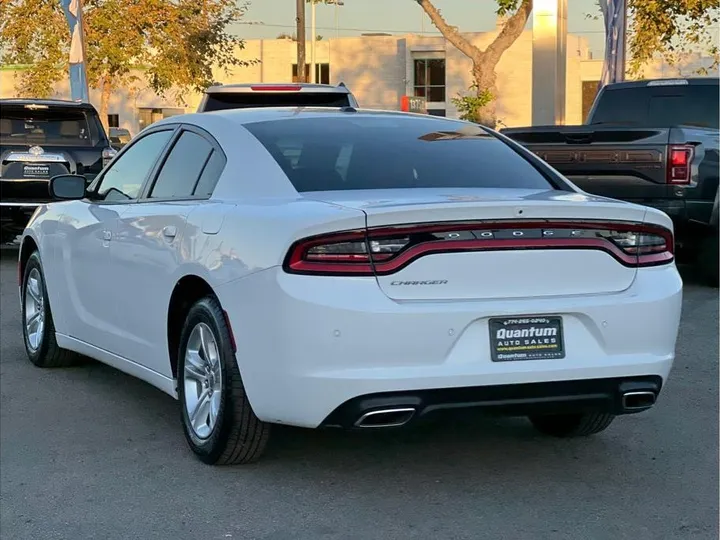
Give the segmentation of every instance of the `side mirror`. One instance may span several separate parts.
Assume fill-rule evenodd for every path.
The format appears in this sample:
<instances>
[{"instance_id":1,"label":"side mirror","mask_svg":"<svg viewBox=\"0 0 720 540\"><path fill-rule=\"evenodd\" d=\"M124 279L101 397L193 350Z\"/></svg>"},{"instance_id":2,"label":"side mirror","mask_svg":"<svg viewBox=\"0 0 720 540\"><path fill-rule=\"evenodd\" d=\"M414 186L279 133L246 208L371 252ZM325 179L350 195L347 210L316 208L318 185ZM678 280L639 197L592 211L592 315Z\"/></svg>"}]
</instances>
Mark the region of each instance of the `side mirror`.
<instances>
[{"instance_id":1,"label":"side mirror","mask_svg":"<svg viewBox=\"0 0 720 540\"><path fill-rule=\"evenodd\" d=\"M86 177L79 175L69 175L60 175L52 177L49 184L49 191L52 198L58 200L78 200L84 198L86 194Z\"/></svg>"}]
</instances>

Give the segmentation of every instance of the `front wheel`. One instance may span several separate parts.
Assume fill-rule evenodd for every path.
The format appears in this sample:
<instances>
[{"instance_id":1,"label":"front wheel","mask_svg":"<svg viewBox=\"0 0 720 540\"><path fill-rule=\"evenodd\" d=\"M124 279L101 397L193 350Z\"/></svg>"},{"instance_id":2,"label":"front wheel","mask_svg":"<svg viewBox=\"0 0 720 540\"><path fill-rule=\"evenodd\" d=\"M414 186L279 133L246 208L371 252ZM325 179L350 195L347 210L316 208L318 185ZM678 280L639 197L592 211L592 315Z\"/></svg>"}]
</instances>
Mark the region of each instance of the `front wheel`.
<instances>
[{"instance_id":1,"label":"front wheel","mask_svg":"<svg viewBox=\"0 0 720 540\"><path fill-rule=\"evenodd\" d=\"M60 348L57 344L53 319L48 298L42 266L38 252L34 251L27 261L24 273L21 292L23 331L24 342L27 355L31 362L37 366L45 368L67 366L76 363L79 357L76 353Z\"/></svg>"},{"instance_id":2,"label":"front wheel","mask_svg":"<svg viewBox=\"0 0 720 540\"><path fill-rule=\"evenodd\" d=\"M181 416L186 440L193 451L204 463L222 465L248 463L258 459L266 447L270 431L270 425L259 420L254 413L246 394L232 346L230 334L224 314L217 300L213 297L206 297L193 305L188 314L181 334L178 373L178 392L181 405Z\"/></svg>"},{"instance_id":3,"label":"front wheel","mask_svg":"<svg viewBox=\"0 0 720 540\"><path fill-rule=\"evenodd\" d=\"M530 421L539 432L556 437L570 437L587 436L595 434L605 430L614 420L615 416L611 414L593 413L583 414L580 413L576 414L549 415L535 416L530 416Z\"/></svg>"}]
</instances>

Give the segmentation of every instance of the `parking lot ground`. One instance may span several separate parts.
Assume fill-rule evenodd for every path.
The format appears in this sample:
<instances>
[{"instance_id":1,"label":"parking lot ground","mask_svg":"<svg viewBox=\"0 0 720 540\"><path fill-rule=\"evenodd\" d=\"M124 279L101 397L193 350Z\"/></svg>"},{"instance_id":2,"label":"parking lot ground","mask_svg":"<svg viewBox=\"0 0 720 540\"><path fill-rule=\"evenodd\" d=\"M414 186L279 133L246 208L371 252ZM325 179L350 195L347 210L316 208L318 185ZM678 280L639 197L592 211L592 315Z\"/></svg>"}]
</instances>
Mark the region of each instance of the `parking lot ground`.
<instances>
[{"instance_id":1,"label":"parking lot ground","mask_svg":"<svg viewBox=\"0 0 720 540\"><path fill-rule=\"evenodd\" d=\"M700 285L687 273L683 317L675 369L656 407L649 412L619 419L605 432L589 439L555 440L537 435L525 420L464 419L414 430L366 434L279 428L266 458L253 466L212 468L197 461L184 444L175 401L146 384L95 362L69 369L39 370L27 362L22 344L16 282L15 250L2 250L0 274L0 537L9 540L97 539L108 540L192 539L293 540L489 539L498 540L599 540L718 539L718 292Z\"/></svg>"}]
</instances>

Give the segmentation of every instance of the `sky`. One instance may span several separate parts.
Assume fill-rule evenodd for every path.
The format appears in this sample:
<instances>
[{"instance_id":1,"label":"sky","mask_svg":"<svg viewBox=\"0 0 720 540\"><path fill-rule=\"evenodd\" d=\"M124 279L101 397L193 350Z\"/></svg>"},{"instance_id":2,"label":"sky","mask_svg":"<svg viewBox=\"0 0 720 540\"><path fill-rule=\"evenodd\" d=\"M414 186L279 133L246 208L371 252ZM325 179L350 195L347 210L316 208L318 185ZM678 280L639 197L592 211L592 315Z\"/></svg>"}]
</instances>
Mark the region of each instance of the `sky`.
<instances>
[{"instance_id":1,"label":"sky","mask_svg":"<svg viewBox=\"0 0 720 540\"><path fill-rule=\"evenodd\" d=\"M424 32L429 35L437 34L437 30L414 0L342 0L345 5L338 7L319 4L316 9L317 33L327 38L336 37L335 13L338 17L337 33L340 37L358 35L365 32L414 33ZM274 38L281 33L293 33L295 26L295 0L251 0L249 7L242 24L238 25L236 32L244 39ZM434 0L435 5L451 25L458 26L462 32L476 32L487 31L495 27L496 19L495 11L497 6L495 0ZM601 57L604 48L602 19L594 20L586 18L586 14L600 14L596 0L568 0L568 33L581 35L587 38L595 57ZM310 10L308 5L306 13L308 29L310 24Z\"/></svg>"}]
</instances>

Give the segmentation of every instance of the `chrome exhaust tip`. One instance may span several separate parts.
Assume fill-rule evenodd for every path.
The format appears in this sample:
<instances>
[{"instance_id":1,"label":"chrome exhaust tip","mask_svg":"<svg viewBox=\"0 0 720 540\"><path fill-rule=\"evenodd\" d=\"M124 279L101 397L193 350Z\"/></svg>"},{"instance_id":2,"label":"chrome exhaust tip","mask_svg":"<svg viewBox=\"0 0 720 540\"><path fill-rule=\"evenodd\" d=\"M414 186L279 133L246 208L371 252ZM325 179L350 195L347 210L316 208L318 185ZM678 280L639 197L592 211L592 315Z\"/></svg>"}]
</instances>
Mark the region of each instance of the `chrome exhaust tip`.
<instances>
[{"instance_id":1,"label":"chrome exhaust tip","mask_svg":"<svg viewBox=\"0 0 720 540\"><path fill-rule=\"evenodd\" d=\"M622 394L622 405L625 410L632 411L642 410L651 408L655 404L657 396L653 391L635 391Z\"/></svg>"},{"instance_id":2,"label":"chrome exhaust tip","mask_svg":"<svg viewBox=\"0 0 720 540\"><path fill-rule=\"evenodd\" d=\"M411 420L415 413L415 408L390 408L372 411L365 413L355 422L354 426L360 428L385 428L402 426Z\"/></svg>"}]
</instances>

